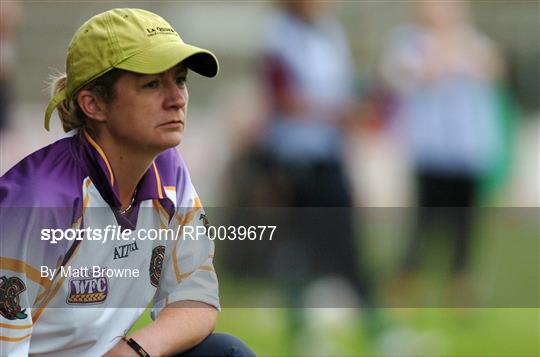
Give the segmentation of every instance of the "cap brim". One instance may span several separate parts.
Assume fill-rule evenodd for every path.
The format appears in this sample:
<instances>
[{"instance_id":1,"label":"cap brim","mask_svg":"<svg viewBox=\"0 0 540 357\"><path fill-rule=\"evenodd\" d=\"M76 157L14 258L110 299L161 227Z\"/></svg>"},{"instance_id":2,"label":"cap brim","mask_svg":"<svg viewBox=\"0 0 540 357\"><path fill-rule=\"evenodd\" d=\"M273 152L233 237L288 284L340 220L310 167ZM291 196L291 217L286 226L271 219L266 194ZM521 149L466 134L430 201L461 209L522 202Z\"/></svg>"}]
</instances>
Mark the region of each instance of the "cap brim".
<instances>
[{"instance_id":1,"label":"cap brim","mask_svg":"<svg viewBox=\"0 0 540 357\"><path fill-rule=\"evenodd\" d=\"M204 76L209 77L215 77L219 70L219 65L216 56L207 50L179 42L168 42L156 46L132 56L113 67L133 72L144 74L155 74L163 72L182 62L191 70Z\"/></svg>"}]
</instances>

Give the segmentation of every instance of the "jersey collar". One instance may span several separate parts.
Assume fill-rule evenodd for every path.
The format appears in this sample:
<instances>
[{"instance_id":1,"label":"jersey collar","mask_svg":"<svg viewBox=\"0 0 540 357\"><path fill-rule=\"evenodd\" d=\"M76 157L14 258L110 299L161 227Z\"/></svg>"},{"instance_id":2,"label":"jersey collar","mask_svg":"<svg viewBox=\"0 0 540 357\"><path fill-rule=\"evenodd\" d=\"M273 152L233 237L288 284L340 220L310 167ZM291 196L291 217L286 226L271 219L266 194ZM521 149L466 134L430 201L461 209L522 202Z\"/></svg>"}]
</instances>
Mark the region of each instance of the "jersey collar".
<instances>
[{"instance_id":1,"label":"jersey collar","mask_svg":"<svg viewBox=\"0 0 540 357\"><path fill-rule=\"evenodd\" d=\"M121 207L121 202L119 198L118 185L113 169L104 151L99 145L89 134L86 129L82 129L79 136L83 145L84 160L88 169L91 180L98 189L107 203L112 207ZM166 186L162 180L171 181L168 177L162 178L160 174L159 165L157 165L155 160L143 176L138 185L134 203L136 205L145 200L157 200L166 211L172 216L176 207L176 200L171 199L171 194L167 195Z\"/></svg>"}]
</instances>

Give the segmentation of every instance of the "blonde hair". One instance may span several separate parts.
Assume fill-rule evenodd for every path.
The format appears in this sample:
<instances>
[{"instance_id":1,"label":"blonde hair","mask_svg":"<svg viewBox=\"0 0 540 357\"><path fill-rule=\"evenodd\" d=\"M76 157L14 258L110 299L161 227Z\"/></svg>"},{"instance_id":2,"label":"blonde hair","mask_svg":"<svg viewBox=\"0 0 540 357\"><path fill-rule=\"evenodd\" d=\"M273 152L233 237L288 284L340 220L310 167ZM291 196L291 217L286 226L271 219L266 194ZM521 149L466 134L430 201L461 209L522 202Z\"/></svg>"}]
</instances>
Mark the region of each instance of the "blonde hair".
<instances>
[{"instance_id":1,"label":"blonde hair","mask_svg":"<svg viewBox=\"0 0 540 357\"><path fill-rule=\"evenodd\" d=\"M75 107L74 106L73 100L67 99L59 104L57 108L58 115L61 121L62 125L64 131L67 132L75 128L84 127L86 124L86 118L81 118L75 114L77 112L71 109ZM54 97L55 95L63 90L65 90L67 81L67 76L61 73L52 77L50 86L51 90L51 97Z\"/></svg>"},{"instance_id":2,"label":"blonde hair","mask_svg":"<svg viewBox=\"0 0 540 357\"><path fill-rule=\"evenodd\" d=\"M77 101L77 95L80 90L85 89L91 91L108 104L112 103L115 98L115 84L120 77L125 71L117 69L113 69L93 80L71 96L71 98L67 98L58 105L57 110L64 131L67 132L73 129L78 128L87 127L89 118L85 114L80 107ZM51 77L50 85L51 93L52 98L58 93L66 89L67 81L67 76L63 73L59 73Z\"/></svg>"}]
</instances>

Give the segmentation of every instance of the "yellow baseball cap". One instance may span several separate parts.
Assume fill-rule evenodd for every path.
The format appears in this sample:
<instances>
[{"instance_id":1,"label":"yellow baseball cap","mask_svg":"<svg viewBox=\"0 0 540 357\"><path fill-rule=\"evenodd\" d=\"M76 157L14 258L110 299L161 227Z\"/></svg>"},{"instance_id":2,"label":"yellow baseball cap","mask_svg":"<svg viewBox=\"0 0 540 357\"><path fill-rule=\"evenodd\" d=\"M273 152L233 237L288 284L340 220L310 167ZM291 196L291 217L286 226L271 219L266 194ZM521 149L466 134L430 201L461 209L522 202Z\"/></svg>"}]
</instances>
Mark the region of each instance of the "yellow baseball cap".
<instances>
[{"instance_id":1,"label":"yellow baseball cap","mask_svg":"<svg viewBox=\"0 0 540 357\"><path fill-rule=\"evenodd\" d=\"M50 117L55 108L64 100L71 97L86 84L114 68L144 74L154 74L163 72L183 61L189 69L207 77L215 77L220 69L216 56L209 51L185 43L171 25L158 15L142 9L129 9L114 9L94 16L80 27L73 37L68 49L66 64L67 83L66 88L55 95L49 102L45 115L45 128L49 130Z\"/></svg>"}]
</instances>

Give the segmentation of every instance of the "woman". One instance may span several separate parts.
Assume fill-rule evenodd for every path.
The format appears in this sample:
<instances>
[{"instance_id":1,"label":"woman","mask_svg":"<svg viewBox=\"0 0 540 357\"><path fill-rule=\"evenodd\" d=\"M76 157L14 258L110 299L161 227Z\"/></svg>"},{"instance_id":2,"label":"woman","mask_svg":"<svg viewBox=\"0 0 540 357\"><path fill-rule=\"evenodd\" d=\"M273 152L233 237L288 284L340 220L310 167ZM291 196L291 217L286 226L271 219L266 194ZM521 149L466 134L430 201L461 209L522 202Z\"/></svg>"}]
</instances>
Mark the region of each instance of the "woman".
<instances>
[{"instance_id":1,"label":"woman","mask_svg":"<svg viewBox=\"0 0 540 357\"><path fill-rule=\"evenodd\" d=\"M0 199L2 210L2 237L0 273L0 327L1 355L44 353L56 355L171 355L184 352L188 355L248 355L253 353L237 339L223 334L213 334L219 305L217 278L213 268L214 244L205 236L196 240L148 240L137 234L155 229L203 225L205 217L185 165L174 148L179 144L186 121L188 98L186 79L188 69L212 78L218 73L217 58L210 52L184 43L174 29L158 15L139 9L113 9L89 19L75 34L68 49L66 75L57 79L53 85L54 96L46 111L45 126L48 130L51 111L58 109L66 137L26 157L0 179ZM128 337L124 336L151 301L153 322ZM79 229L77 238L67 234L69 227ZM113 232L125 235L131 239L115 239ZM98 230L102 239L96 240Z\"/></svg>"},{"instance_id":2,"label":"woman","mask_svg":"<svg viewBox=\"0 0 540 357\"><path fill-rule=\"evenodd\" d=\"M476 28L472 22L468 3L464 1L447 2L421 1L416 4L417 20L414 24L402 26L396 30L382 63L382 72L387 85L397 99L395 118L403 133L407 145L409 160L414 173L417 187L418 222L407 250L403 268L406 275L413 275L419 264L419 253L428 230L434 222L445 223L453 241L452 273L458 281L467 271L470 264L470 241L479 184L493 170L501 144L501 140L496 98L496 88L503 74L503 60L494 42Z\"/></svg>"}]
</instances>

